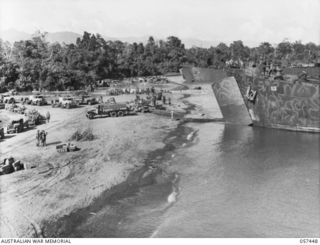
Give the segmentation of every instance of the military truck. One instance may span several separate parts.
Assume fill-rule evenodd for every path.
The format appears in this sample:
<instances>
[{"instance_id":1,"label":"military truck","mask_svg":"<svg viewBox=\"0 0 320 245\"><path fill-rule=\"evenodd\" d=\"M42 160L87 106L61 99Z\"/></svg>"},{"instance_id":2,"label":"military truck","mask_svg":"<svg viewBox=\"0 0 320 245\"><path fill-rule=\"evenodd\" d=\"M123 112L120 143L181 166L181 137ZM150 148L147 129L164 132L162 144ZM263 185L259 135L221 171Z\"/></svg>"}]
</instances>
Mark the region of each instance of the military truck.
<instances>
[{"instance_id":1,"label":"military truck","mask_svg":"<svg viewBox=\"0 0 320 245\"><path fill-rule=\"evenodd\" d=\"M18 133L23 132L24 128L29 128L29 126L28 121L23 122L25 121L22 119L18 119L20 120L12 120L7 126L7 134L16 133Z\"/></svg>"},{"instance_id":2,"label":"military truck","mask_svg":"<svg viewBox=\"0 0 320 245\"><path fill-rule=\"evenodd\" d=\"M140 112L144 113L152 111L150 110L151 106L151 102L150 100L142 99L136 99L133 104L132 106L135 112Z\"/></svg>"},{"instance_id":3,"label":"military truck","mask_svg":"<svg viewBox=\"0 0 320 245\"><path fill-rule=\"evenodd\" d=\"M92 119L96 118L97 117L121 117L130 114L131 110L132 111L130 107L126 104L118 103L114 104L101 104L97 105L95 109L91 110L86 113L87 118Z\"/></svg>"},{"instance_id":4,"label":"military truck","mask_svg":"<svg viewBox=\"0 0 320 245\"><path fill-rule=\"evenodd\" d=\"M46 120L45 116L41 115L38 110L33 109L31 110L27 110L25 114L25 115L27 118L27 122L29 127L34 127L34 126L42 124L46 122Z\"/></svg>"}]
</instances>

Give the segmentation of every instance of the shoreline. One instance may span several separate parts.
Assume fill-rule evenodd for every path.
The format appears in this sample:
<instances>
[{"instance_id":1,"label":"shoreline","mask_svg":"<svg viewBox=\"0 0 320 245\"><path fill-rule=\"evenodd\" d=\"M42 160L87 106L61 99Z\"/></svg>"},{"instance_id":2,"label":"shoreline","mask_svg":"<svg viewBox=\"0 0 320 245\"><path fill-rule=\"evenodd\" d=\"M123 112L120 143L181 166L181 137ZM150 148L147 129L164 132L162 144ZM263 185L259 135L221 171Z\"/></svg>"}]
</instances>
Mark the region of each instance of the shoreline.
<instances>
[{"instance_id":1,"label":"shoreline","mask_svg":"<svg viewBox=\"0 0 320 245\"><path fill-rule=\"evenodd\" d=\"M196 132L192 127L186 126L187 121L183 119L176 126L176 127L166 134L162 141L164 146L149 152L143 162L143 166L133 169L129 174L126 180L106 190L97 197L93 201L89 206L82 208L73 210L70 214L53 221L46 221L41 225L42 235L44 237L81 237L84 231L81 227L92 215L97 213L106 206L114 204L121 200L138 192L139 188L149 187L153 185L169 185L165 192L161 193L163 200L167 201L168 206L173 205L179 193L179 189L178 185L179 179L179 174L175 172L170 173L166 171L167 163L173 155L175 150L179 149L179 147L186 147L186 144L191 143L189 136L195 137ZM185 115L186 115L196 107L189 102ZM113 219L112 223L115 224L111 229L117 229L117 223ZM107 235L101 237L114 237L106 232ZM91 237L97 237L94 233L88 236ZM183 96L182 100L189 96ZM76 230L80 227L80 232ZM149 235L151 237L153 233Z\"/></svg>"}]
</instances>

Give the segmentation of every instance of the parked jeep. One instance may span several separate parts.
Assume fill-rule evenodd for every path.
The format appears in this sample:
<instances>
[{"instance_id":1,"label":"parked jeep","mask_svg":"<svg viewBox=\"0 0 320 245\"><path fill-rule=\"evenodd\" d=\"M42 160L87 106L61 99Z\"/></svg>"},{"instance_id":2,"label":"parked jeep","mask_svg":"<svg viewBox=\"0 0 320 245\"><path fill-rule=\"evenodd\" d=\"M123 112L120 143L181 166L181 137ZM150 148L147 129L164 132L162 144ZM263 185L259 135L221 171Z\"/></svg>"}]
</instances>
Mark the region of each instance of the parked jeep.
<instances>
[{"instance_id":1,"label":"parked jeep","mask_svg":"<svg viewBox=\"0 0 320 245\"><path fill-rule=\"evenodd\" d=\"M13 96L8 94L5 94L1 96L1 99L3 103L15 103L16 102L14 97Z\"/></svg>"},{"instance_id":2,"label":"parked jeep","mask_svg":"<svg viewBox=\"0 0 320 245\"><path fill-rule=\"evenodd\" d=\"M73 97L60 97L59 99L59 103L61 107L69 109L70 108L72 108L77 107L77 103L75 101Z\"/></svg>"},{"instance_id":3,"label":"parked jeep","mask_svg":"<svg viewBox=\"0 0 320 245\"><path fill-rule=\"evenodd\" d=\"M90 105L97 104L98 102L95 97L94 97L87 95L82 95L81 98L80 104L85 104Z\"/></svg>"},{"instance_id":4,"label":"parked jeep","mask_svg":"<svg viewBox=\"0 0 320 245\"><path fill-rule=\"evenodd\" d=\"M43 105L47 105L47 102L44 96L40 95L33 95L31 96L30 96L27 103L32 105L36 105L40 106Z\"/></svg>"}]
</instances>

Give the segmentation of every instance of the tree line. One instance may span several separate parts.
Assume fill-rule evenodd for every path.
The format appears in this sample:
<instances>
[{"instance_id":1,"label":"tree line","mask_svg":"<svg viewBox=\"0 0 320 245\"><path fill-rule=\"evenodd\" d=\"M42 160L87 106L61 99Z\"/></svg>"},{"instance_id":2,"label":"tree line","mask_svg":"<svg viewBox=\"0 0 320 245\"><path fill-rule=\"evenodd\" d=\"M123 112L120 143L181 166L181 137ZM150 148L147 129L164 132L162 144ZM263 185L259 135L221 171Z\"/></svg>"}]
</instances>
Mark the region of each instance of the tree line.
<instances>
[{"instance_id":1,"label":"tree line","mask_svg":"<svg viewBox=\"0 0 320 245\"><path fill-rule=\"evenodd\" d=\"M30 40L19 41L11 44L0 39L0 92L15 89L22 91L45 89L46 90L71 90L82 89L94 85L96 81L106 79L120 79L125 77L148 76L165 74L169 72L178 72L182 65L191 65L205 67L224 68L229 60L241 61L246 64L276 63L283 66L305 63L319 63L320 51L320 46L313 43L302 44L298 41L294 42L284 41L273 47L269 42L263 42L257 47L252 48L245 46L241 40L232 42L229 46L224 43L208 48L193 47L187 49L179 38L171 36L164 40L156 40L151 36L146 43L126 43L119 41L106 41L98 34L91 34L87 32L73 44L50 43L46 41L46 33L38 33Z\"/></svg>"}]
</instances>

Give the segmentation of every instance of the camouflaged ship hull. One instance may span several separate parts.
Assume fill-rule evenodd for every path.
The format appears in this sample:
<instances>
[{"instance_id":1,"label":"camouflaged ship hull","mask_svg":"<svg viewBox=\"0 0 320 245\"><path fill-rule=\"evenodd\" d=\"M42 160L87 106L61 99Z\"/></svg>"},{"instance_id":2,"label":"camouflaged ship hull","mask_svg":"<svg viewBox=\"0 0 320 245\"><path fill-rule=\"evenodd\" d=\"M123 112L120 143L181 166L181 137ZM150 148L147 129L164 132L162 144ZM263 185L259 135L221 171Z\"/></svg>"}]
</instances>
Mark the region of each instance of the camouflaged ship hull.
<instances>
[{"instance_id":1,"label":"camouflaged ship hull","mask_svg":"<svg viewBox=\"0 0 320 245\"><path fill-rule=\"evenodd\" d=\"M312 74L306 71L312 78L298 77L298 70L289 70L282 78L274 78L262 75L258 70L232 70L224 71L212 69L190 67L188 71L189 76L187 82L211 83L214 92L222 113L226 121L230 123L243 124L251 124L258 126L308 132L320 132L320 113L319 80L320 68L316 68L312 69Z\"/></svg>"}]
</instances>

